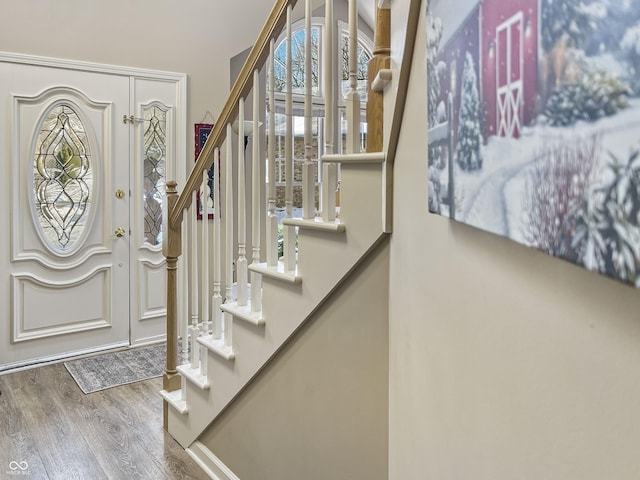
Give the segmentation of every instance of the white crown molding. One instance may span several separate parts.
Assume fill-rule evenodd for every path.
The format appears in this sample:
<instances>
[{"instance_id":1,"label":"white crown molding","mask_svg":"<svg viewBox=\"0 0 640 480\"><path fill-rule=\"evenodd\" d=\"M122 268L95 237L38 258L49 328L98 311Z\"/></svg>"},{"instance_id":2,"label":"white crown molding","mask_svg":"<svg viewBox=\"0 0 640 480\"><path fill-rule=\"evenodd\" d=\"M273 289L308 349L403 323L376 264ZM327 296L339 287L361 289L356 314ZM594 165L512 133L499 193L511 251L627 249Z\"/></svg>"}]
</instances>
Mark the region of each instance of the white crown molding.
<instances>
[{"instance_id":1,"label":"white crown molding","mask_svg":"<svg viewBox=\"0 0 640 480\"><path fill-rule=\"evenodd\" d=\"M11 63L45 66L92 72L107 73L121 75L131 75L139 77L149 77L157 79L176 80L186 80L186 74L175 72L114 65L75 60L54 58L25 54L6 52L0 52L0 61Z\"/></svg>"}]
</instances>

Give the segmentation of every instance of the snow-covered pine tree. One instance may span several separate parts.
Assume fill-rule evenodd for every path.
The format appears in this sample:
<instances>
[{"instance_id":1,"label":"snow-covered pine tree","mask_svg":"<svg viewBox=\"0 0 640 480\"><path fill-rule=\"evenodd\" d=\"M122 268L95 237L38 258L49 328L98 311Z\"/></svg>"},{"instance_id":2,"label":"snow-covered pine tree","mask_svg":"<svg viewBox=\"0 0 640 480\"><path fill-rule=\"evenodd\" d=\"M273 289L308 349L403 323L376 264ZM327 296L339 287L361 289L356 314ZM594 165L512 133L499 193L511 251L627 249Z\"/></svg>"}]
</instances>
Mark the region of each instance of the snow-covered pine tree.
<instances>
[{"instance_id":1,"label":"snow-covered pine tree","mask_svg":"<svg viewBox=\"0 0 640 480\"><path fill-rule=\"evenodd\" d=\"M427 0L427 53L426 57L427 61L427 75L428 97L427 113L428 117L428 128L432 128L439 123L438 114L438 107L440 95L440 80L439 65L437 61L437 57L440 49L440 43L442 35L442 21L431 13L429 0ZM440 213L440 207L442 203L442 199L441 195L442 191L440 180L440 174L438 166L442 163L441 148L437 146L428 145L429 185L428 184L429 197L428 206L431 213Z\"/></svg>"},{"instance_id":2,"label":"snow-covered pine tree","mask_svg":"<svg viewBox=\"0 0 640 480\"><path fill-rule=\"evenodd\" d=\"M465 58L462 80L459 119L457 135L456 158L458 163L463 170L476 170L482 168L482 160L480 155L481 137L481 131L479 113L479 96L477 84L477 78L475 70L473 58L469 52L467 52Z\"/></svg>"},{"instance_id":3,"label":"snow-covered pine tree","mask_svg":"<svg viewBox=\"0 0 640 480\"><path fill-rule=\"evenodd\" d=\"M542 0L541 5L541 35L542 45L545 52L549 52L555 44L563 35L567 35L572 41L574 46L582 49L595 27L594 20L592 13L589 9L585 7L583 0Z\"/></svg>"},{"instance_id":4,"label":"snow-covered pine tree","mask_svg":"<svg viewBox=\"0 0 640 480\"><path fill-rule=\"evenodd\" d=\"M596 270L640 288L640 150L636 150L631 153L626 161L610 153L611 159L608 168L613 177L611 181L592 190L589 195L584 196L583 204L577 204L575 223L576 227L573 236L571 246L578 253L577 261L590 270Z\"/></svg>"},{"instance_id":5,"label":"snow-covered pine tree","mask_svg":"<svg viewBox=\"0 0 640 480\"><path fill-rule=\"evenodd\" d=\"M439 102L440 92L440 78L436 61L442 35L442 24L440 18L436 17L428 10L427 15L427 58L428 112L428 126L431 128L437 124L437 107Z\"/></svg>"}]
</instances>

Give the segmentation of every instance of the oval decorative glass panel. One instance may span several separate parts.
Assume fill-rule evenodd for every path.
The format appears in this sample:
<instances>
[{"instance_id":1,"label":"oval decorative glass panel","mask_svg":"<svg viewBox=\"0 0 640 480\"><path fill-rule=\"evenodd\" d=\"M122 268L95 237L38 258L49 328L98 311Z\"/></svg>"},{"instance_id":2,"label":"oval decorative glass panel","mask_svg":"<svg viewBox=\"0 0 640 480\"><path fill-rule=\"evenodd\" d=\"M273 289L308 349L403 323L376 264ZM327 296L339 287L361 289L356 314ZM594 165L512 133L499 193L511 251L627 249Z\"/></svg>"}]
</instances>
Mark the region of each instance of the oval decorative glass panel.
<instances>
[{"instance_id":1,"label":"oval decorative glass panel","mask_svg":"<svg viewBox=\"0 0 640 480\"><path fill-rule=\"evenodd\" d=\"M85 128L76 111L69 104L58 104L49 109L44 115L34 148L33 179L36 217L44 234L44 240L53 250L65 253L72 250L84 231L90 210L93 188L93 172L90 147Z\"/></svg>"}]
</instances>

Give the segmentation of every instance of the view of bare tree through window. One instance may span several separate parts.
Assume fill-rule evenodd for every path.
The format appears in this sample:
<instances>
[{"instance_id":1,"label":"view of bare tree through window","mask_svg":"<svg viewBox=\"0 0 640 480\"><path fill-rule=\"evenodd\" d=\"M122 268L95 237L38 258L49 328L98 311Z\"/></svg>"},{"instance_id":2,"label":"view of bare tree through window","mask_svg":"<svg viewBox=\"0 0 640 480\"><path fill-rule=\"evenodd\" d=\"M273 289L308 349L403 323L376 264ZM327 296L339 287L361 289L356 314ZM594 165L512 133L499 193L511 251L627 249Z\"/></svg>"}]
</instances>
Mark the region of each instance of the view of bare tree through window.
<instances>
[{"instance_id":1,"label":"view of bare tree through window","mask_svg":"<svg viewBox=\"0 0 640 480\"><path fill-rule=\"evenodd\" d=\"M292 93L304 93L305 83L305 56L306 50L305 46L306 34L306 30L303 28L294 32L292 36ZM311 34L312 95L319 95L319 53L320 31L319 27L312 27ZM275 53L275 90L278 92L286 92L286 42L282 42L278 47Z\"/></svg>"}]
</instances>

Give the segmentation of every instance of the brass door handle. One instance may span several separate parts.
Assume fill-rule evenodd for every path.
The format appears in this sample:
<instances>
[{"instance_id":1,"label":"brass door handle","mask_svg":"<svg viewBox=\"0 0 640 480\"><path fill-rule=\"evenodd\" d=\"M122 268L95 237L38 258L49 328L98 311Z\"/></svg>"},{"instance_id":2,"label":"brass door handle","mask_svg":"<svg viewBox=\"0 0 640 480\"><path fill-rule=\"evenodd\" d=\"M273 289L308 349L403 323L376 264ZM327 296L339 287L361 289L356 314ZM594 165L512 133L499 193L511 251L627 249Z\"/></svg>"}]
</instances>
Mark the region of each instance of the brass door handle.
<instances>
[{"instance_id":1,"label":"brass door handle","mask_svg":"<svg viewBox=\"0 0 640 480\"><path fill-rule=\"evenodd\" d=\"M115 236L119 238L123 236L124 236L125 232L124 228L120 227L117 227L114 232Z\"/></svg>"}]
</instances>

